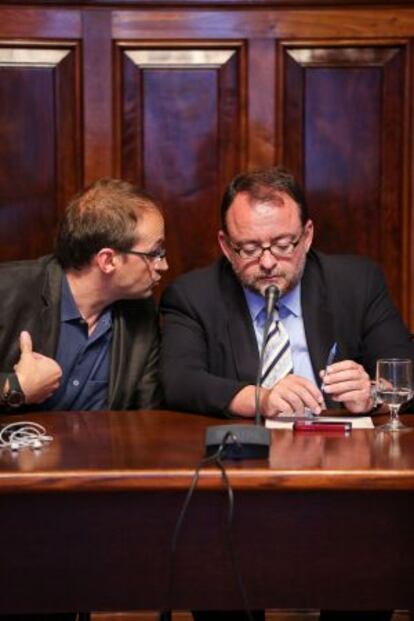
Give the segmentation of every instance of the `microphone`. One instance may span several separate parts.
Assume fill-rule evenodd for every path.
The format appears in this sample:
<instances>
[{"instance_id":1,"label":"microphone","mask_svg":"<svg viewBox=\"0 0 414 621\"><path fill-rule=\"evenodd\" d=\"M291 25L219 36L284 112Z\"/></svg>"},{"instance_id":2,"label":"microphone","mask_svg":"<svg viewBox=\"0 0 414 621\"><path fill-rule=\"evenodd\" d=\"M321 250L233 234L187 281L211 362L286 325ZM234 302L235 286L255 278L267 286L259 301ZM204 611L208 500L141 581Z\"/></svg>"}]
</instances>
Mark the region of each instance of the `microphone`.
<instances>
[{"instance_id":1,"label":"microphone","mask_svg":"<svg viewBox=\"0 0 414 621\"><path fill-rule=\"evenodd\" d=\"M274 313L274 307L280 296L280 291L275 285L271 285L265 290L266 306L266 316L263 333L263 337L260 354L258 371L256 380L255 397L255 420L256 424L260 424L261 420L260 405L260 393L261 379L263 371L264 355L266 350L267 342L270 326L272 322Z\"/></svg>"},{"instance_id":2,"label":"microphone","mask_svg":"<svg viewBox=\"0 0 414 621\"><path fill-rule=\"evenodd\" d=\"M230 459L262 459L268 457L271 438L271 432L261 424L260 407L260 384L267 338L273 317L275 302L279 299L280 291L276 286L270 285L265 291L266 305L266 317L259 360L259 364L255 388L255 425L240 424L220 425L207 428L205 438L206 456L210 457L222 449L220 457Z\"/></svg>"},{"instance_id":3,"label":"microphone","mask_svg":"<svg viewBox=\"0 0 414 621\"><path fill-rule=\"evenodd\" d=\"M279 289L274 285L270 285L265 291L266 305L266 321L269 321L269 326L273 316L274 309L275 303L279 300L280 294Z\"/></svg>"}]
</instances>

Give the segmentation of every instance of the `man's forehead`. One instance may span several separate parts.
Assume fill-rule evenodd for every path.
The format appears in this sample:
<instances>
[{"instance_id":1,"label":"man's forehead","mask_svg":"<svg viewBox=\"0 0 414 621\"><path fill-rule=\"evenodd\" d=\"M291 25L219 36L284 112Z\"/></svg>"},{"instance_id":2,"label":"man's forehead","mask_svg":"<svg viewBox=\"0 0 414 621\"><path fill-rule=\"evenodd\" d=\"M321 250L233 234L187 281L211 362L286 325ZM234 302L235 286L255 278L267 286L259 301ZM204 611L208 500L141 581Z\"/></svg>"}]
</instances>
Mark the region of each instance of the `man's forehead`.
<instances>
[{"instance_id":1,"label":"man's forehead","mask_svg":"<svg viewBox=\"0 0 414 621\"><path fill-rule=\"evenodd\" d=\"M262 191L252 194L248 194L246 197L247 201L252 207L260 205L267 205L273 207L282 207L288 203L293 201L290 196L286 193L282 191L276 190L263 189Z\"/></svg>"},{"instance_id":2,"label":"man's forehead","mask_svg":"<svg viewBox=\"0 0 414 621\"><path fill-rule=\"evenodd\" d=\"M274 208L294 205L298 207L296 203L292 197L284 191L272 189L266 189L264 188L253 193L242 192L240 194L243 201L252 208Z\"/></svg>"},{"instance_id":3,"label":"man's forehead","mask_svg":"<svg viewBox=\"0 0 414 621\"><path fill-rule=\"evenodd\" d=\"M253 196L245 192L239 193L235 198L227 213L227 221L237 226L240 223L253 221L257 218L265 220L274 220L275 223L281 219L288 220L293 223L301 222L300 213L300 209L296 202L286 193L273 191L272 195L262 196Z\"/></svg>"},{"instance_id":4,"label":"man's forehead","mask_svg":"<svg viewBox=\"0 0 414 621\"><path fill-rule=\"evenodd\" d=\"M147 209L149 210L142 211L139 218L136 223L135 230L137 237L158 236L164 232L164 219L162 213L156 209Z\"/></svg>"},{"instance_id":5,"label":"man's forehead","mask_svg":"<svg viewBox=\"0 0 414 621\"><path fill-rule=\"evenodd\" d=\"M144 223L144 224L156 222L164 222L164 217L160 210L153 206L149 205L142 209L142 208L138 211L136 211L137 218L137 222L138 226Z\"/></svg>"}]
</instances>

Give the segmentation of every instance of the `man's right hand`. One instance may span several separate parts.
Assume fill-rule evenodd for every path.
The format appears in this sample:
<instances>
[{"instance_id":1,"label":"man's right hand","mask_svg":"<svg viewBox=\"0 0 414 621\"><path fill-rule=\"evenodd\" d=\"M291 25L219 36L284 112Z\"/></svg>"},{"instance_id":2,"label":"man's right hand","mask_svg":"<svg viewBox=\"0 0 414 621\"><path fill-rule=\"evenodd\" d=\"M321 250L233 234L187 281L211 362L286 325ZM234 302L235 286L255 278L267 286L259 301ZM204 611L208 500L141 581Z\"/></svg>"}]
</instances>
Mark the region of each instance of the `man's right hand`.
<instances>
[{"instance_id":1,"label":"man's right hand","mask_svg":"<svg viewBox=\"0 0 414 621\"><path fill-rule=\"evenodd\" d=\"M14 367L14 370L17 375L20 385L25 396L25 403L41 403L51 396L55 392L59 386L62 373L61 367L56 361L39 353L33 352L33 347L30 332L24 331L20 335L20 359Z\"/></svg>"},{"instance_id":2,"label":"man's right hand","mask_svg":"<svg viewBox=\"0 0 414 621\"><path fill-rule=\"evenodd\" d=\"M300 376L290 374L278 382L271 388L260 388L260 413L267 418L276 416L279 414L291 415L296 414L302 415L306 408L317 414L325 407L323 396L319 388L310 381ZM234 414L247 417L251 417L255 415L255 396L256 390L254 385L248 385L241 389L233 398L228 407L229 411Z\"/></svg>"},{"instance_id":3,"label":"man's right hand","mask_svg":"<svg viewBox=\"0 0 414 621\"><path fill-rule=\"evenodd\" d=\"M262 395L261 406L262 412L265 417L271 417L280 414L292 415L297 414L302 415L306 409L310 409L314 413L319 414L324 406L324 400L320 389L307 379L297 375L289 374L284 378L277 382L271 389L267 389Z\"/></svg>"}]
</instances>

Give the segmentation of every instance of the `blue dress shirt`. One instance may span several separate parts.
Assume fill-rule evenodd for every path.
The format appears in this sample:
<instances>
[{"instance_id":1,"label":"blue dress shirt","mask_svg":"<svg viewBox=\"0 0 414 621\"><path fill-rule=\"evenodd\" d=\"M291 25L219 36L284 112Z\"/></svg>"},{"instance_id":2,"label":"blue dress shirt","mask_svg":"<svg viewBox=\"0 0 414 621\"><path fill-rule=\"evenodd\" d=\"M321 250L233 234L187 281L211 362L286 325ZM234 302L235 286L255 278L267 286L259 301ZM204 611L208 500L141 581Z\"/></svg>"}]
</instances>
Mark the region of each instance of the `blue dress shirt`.
<instances>
[{"instance_id":1,"label":"blue dress shirt","mask_svg":"<svg viewBox=\"0 0 414 621\"><path fill-rule=\"evenodd\" d=\"M288 334L290 342L294 372L297 375L304 377L317 385L310 358L308 349L304 327L301 303L301 283L299 282L292 291L280 297L278 304L279 310L279 316ZM259 350L262 344L265 319L265 301L263 296L244 287L244 291L254 327Z\"/></svg>"},{"instance_id":2,"label":"blue dress shirt","mask_svg":"<svg viewBox=\"0 0 414 621\"><path fill-rule=\"evenodd\" d=\"M112 339L112 317L110 308L106 309L100 316L91 335L88 335L88 325L81 315L72 295L65 274L62 281L60 332L55 360L60 364L63 374L59 388L43 405L44 409L55 410L95 410L106 409L108 402L108 385L110 361L110 347Z\"/></svg>"}]
</instances>

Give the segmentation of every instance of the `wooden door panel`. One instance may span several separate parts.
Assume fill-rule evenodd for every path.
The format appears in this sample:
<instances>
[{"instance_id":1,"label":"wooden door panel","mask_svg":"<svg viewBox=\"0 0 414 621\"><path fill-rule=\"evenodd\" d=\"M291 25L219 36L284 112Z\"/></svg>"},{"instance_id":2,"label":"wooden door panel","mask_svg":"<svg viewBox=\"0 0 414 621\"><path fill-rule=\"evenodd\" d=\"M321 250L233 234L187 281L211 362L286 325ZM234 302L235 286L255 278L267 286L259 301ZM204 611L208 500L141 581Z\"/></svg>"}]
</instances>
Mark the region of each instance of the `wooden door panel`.
<instances>
[{"instance_id":1,"label":"wooden door panel","mask_svg":"<svg viewBox=\"0 0 414 621\"><path fill-rule=\"evenodd\" d=\"M0 251L2 260L36 257L52 249L51 234L55 227L58 215L71 194L78 188L77 160L79 156L76 140L75 71L76 48L34 48L17 44L0 48L0 135Z\"/></svg>"},{"instance_id":2,"label":"wooden door panel","mask_svg":"<svg viewBox=\"0 0 414 621\"><path fill-rule=\"evenodd\" d=\"M217 254L216 232L219 227L219 203L225 184L242 166L241 154L244 149L243 125L241 118L240 76L243 64L241 46L192 46L188 44L184 47L133 48L119 49L119 70L122 76L122 90L119 94L120 153L119 162L119 173L122 177L139 182L160 199L165 207L167 222L167 246L169 254L170 269L166 282L178 274L211 261Z\"/></svg>"},{"instance_id":3,"label":"wooden door panel","mask_svg":"<svg viewBox=\"0 0 414 621\"><path fill-rule=\"evenodd\" d=\"M305 46L286 46L284 50L284 138L283 159L303 180L316 230L315 246L328 252L342 252L368 255L382 264L396 302L402 304L402 277L408 268L407 251L404 247L403 162L403 147L405 49L403 45L371 46L318 47L314 44Z\"/></svg>"},{"instance_id":4,"label":"wooden door panel","mask_svg":"<svg viewBox=\"0 0 414 621\"><path fill-rule=\"evenodd\" d=\"M402 2L397 6L373 0L331 2L322 0L323 9L312 0L278 2L222 0L213 5L201 0L184 0L173 8L169 0L133 2L35 0L30 4L12 0L0 8L0 122L0 259L34 256L49 250L57 217L69 197L82 185L104 175L121 176L144 184L166 205L168 248L171 268L165 282L182 272L209 262L217 253L218 208L224 185L241 169L283 162L294 169L305 185L317 230L317 245L326 250L367 254L383 264L395 301L414 327L412 227L412 78L414 23L414 2Z\"/></svg>"}]
</instances>

